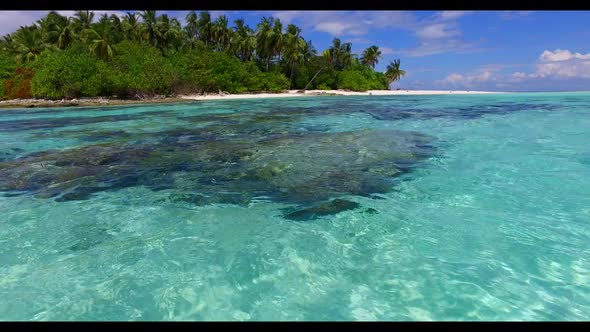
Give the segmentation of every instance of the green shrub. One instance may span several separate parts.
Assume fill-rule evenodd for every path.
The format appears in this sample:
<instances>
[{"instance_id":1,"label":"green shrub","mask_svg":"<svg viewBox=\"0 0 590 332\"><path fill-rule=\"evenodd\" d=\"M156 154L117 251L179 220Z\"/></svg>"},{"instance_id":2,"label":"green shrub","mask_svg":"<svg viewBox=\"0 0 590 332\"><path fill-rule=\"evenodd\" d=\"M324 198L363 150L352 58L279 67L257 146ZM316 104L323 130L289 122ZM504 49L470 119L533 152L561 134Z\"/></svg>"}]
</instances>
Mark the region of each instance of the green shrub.
<instances>
[{"instance_id":1,"label":"green shrub","mask_svg":"<svg viewBox=\"0 0 590 332\"><path fill-rule=\"evenodd\" d=\"M0 99L6 99L5 91L4 87L6 79L15 73L16 68L16 64L15 57L2 53L0 53Z\"/></svg>"},{"instance_id":2,"label":"green shrub","mask_svg":"<svg viewBox=\"0 0 590 332\"><path fill-rule=\"evenodd\" d=\"M338 89L345 89L355 91L363 91L372 90L387 89L387 83L384 74L376 72L369 68L359 70L351 70L343 71L338 73Z\"/></svg>"},{"instance_id":3,"label":"green shrub","mask_svg":"<svg viewBox=\"0 0 590 332\"><path fill-rule=\"evenodd\" d=\"M113 92L113 86L112 73L106 63L89 53L87 49L81 45L75 45L63 51L57 51L44 53L33 66L37 69L31 85L31 93L34 97L52 99L87 97L102 95L108 95Z\"/></svg>"},{"instance_id":4,"label":"green shrub","mask_svg":"<svg viewBox=\"0 0 590 332\"><path fill-rule=\"evenodd\" d=\"M126 41L115 46L116 54L111 64L113 72L112 80L114 84L114 89L117 95L126 96L147 95L162 94L169 95L172 84L176 77L172 66L157 48L141 43Z\"/></svg>"},{"instance_id":5,"label":"green shrub","mask_svg":"<svg viewBox=\"0 0 590 332\"><path fill-rule=\"evenodd\" d=\"M31 98L31 81L34 75L33 69L28 67L18 67L13 74L3 81L3 86L2 93L5 95L6 99L26 99Z\"/></svg>"},{"instance_id":6,"label":"green shrub","mask_svg":"<svg viewBox=\"0 0 590 332\"><path fill-rule=\"evenodd\" d=\"M177 93L195 93L224 91L231 93L241 93L251 91L280 91L288 88L289 84L288 80L283 74L271 72L265 73L261 72L254 62L242 62L237 58L226 53L201 50L172 55L169 60L175 71L175 79L172 85L172 92Z\"/></svg>"},{"instance_id":7,"label":"green shrub","mask_svg":"<svg viewBox=\"0 0 590 332\"><path fill-rule=\"evenodd\" d=\"M343 71L338 74L338 88L343 89L355 91L364 91L368 90L370 85L368 81L361 71L353 70Z\"/></svg>"}]
</instances>

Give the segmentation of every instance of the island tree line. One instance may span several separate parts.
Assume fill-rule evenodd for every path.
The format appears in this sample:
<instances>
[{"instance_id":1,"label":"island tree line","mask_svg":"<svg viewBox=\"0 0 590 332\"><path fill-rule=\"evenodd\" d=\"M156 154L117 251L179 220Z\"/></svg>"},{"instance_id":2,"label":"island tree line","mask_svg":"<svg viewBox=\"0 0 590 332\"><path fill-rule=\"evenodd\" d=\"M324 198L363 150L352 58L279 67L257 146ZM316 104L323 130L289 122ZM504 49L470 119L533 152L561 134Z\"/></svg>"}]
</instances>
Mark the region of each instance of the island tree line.
<instances>
[{"instance_id":1,"label":"island tree line","mask_svg":"<svg viewBox=\"0 0 590 332\"><path fill-rule=\"evenodd\" d=\"M398 59L390 63L385 73L375 72L374 67L383 58L378 46L371 46L358 55L352 53L352 45L335 38L328 50L318 53L310 41L304 39L298 26L290 24L285 27L279 19L264 16L254 29L245 24L244 19L236 19L232 28L226 16L222 15L213 20L207 11L187 13L183 27L178 19L152 11L128 13L123 17L104 14L97 18L92 11L78 11L70 18L53 11L32 25L24 26L0 39L0 99L27 98L43 98L54 99L103 96L125 98L135 98L145 96L216 92L221 91L236 93L269 91L276 92L288 89L344 89L358 91L374 89L387 89L391 83L405 74Z\"/></svg>"}]
</instances>

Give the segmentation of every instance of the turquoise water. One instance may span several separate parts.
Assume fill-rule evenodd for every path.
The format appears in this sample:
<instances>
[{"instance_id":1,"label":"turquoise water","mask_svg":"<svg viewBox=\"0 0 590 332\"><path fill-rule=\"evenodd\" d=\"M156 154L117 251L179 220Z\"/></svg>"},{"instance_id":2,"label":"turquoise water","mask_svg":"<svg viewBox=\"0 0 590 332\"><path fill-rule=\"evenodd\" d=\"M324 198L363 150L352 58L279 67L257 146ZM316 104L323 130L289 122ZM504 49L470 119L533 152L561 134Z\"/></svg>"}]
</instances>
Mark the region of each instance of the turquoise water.
<instances>
[{"instance_id":1,"label":"turquoise water","mask_svg":"<svg viewBox=\"0 0 590 332\"><path fill-rule=\"evenodd\" d=\"M134 107L0 110L0 320L587 320L590 312L590 93L490 94L484 95L332 97L217 101ZM357 203L359 207L309 215L304 221L291 218L290 211L307 211L337 198Z\"/></svg>"}]
</instances>

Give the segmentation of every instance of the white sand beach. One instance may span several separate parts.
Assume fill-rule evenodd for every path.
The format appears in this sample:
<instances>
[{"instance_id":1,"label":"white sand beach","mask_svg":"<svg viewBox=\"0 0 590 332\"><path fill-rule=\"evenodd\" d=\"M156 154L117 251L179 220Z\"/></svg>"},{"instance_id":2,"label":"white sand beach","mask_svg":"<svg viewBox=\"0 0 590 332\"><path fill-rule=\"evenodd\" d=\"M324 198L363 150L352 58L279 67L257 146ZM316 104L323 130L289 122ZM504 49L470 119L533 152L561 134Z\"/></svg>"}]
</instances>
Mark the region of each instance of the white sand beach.
<instances>
[{"instance_id":1,"label":"white sand beach","mask_svg":"<svg viewBox=\"0 0 590 332\"><path fill-rule=\"evenodd\" d=\"M371 90L364 92L359 92L339 90L308 90L304 91L290 90L288 92L280 93L267 93L245 94L217 94L191 95L178 96L183 99L200 100L238 99L272 98L296 97L311 96L325 96L329 95L348 96L372 96L395 95L433 95L456 94L460 95L467 94L486 94L505 93L503 92L477 91L455 90Z\"/></svg>"}]
</instances>

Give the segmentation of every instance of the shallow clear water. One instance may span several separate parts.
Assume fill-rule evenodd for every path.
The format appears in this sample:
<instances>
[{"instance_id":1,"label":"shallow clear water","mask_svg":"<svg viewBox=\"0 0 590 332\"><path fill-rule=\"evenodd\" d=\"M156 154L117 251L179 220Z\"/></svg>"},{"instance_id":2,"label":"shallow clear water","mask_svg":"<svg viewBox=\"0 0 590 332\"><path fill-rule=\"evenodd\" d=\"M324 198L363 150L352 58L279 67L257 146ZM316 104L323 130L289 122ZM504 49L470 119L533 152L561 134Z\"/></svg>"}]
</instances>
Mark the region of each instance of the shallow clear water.
<instances>
[{"instance_id":1,"label":"shallow clear water","mask_svg":"<svg viewBox=\"0 0 590 332\"><path fill-rule=\"evenodd\" d=\"M262 130L270 138L282 123L291 135L337 138L339 133L380 131L404 137L409 132L427 135L432 149L400 174L392 175L392 188L373 196L371 189L318 197L316 202L288 193L281 197L265 187L260 192L239 186L246 197L238 202L218 200L202 204L171 201L170 196L197 183L177 180L186 169L155 168L172 174L171 185L158 187L144 178L65 199L47 194L49 185L30 185L18 193L4 188L0 203L0 320L587 320L590 312L590 93L416 96L329 97L201 102L187 104L132 107L0 110L0 165L13 174L12 164L48 150L56 153L106 143L116 146L155 146L168 138L166 149L179 146L172 156L184 149L182 132L218 126L214 134L241 135L250 124L236 125L225 117L204 117L208 114L228 115L238 122L260 113L277 114ZM336 196L358 203L362 207L301 221L285 218L285 209L311 207ZM338 152L333 157L336 164L350 162ZM295 147L315 149L311 139ZM323 160L305 170L311 174ZM222 190L235 190L231 181ZM208 188L213 198L221 193ZM40 169L23 163L34 172ZM361 152L373 146L360 146Z\"/></svg>"}]
</instances>

